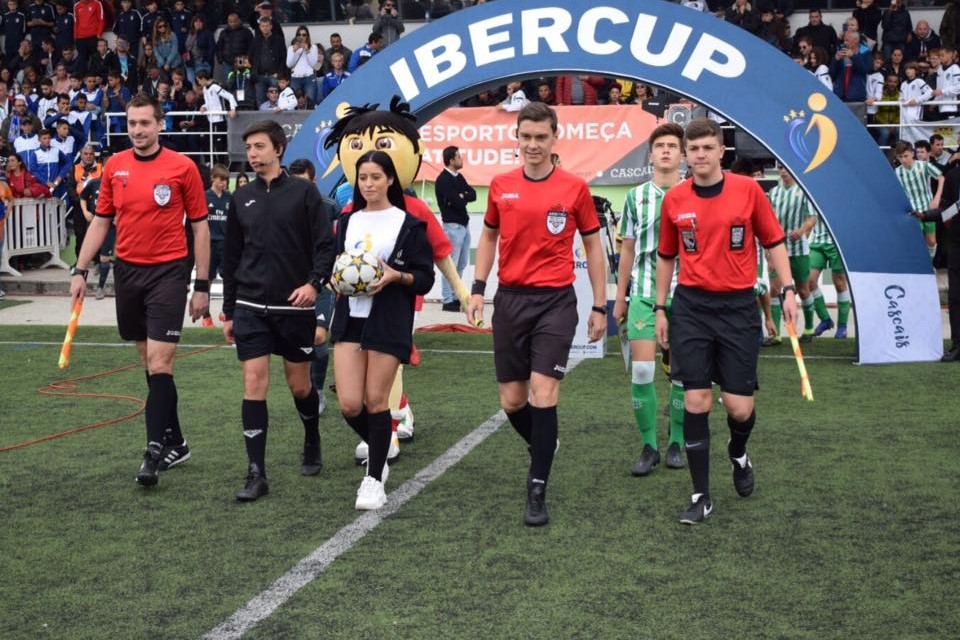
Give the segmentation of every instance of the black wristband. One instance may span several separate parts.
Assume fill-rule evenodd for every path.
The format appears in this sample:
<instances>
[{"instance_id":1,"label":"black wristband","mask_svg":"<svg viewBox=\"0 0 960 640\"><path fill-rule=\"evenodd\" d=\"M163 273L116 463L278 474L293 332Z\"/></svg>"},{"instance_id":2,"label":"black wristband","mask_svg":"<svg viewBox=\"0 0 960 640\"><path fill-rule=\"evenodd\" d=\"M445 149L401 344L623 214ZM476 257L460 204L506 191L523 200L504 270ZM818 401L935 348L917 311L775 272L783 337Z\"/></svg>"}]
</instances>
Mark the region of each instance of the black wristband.
<instances>
[{"instance_id":1,"label":"black wristband","mask_svg":"<svg viewBox=\"0 0 960 640\"><path fill-rule=\"evenodd\" d=\"M207 279L195 279L193 289L194 287L194 292L205 293L210 293L210 281Z\"/></svg>"},{"instance_id":2,"label":"black wristband","mask_svg":"<svg viewBox=\"0 0 960 640\"><path fill-rule=\"evenodd\" d=\"M606 315L607 313L607 308L604 306L592 306L591 308L592 312L596 312L601 314L602 315Z\"/></svg>"},{"instance_id":3,"label":"black wristband","mask_svg":"<svg viewBox=\"0 0 960 640\"><path fill-rule=\"evenodd\" d=\"M654 312L661 311L667 312L667 308L666 305L654 304L653 307Z\"/></svg>"},{"instance_id":4,"label":"black wristband","mask_svg":"<svg viewBox=\"0 0 960 640\"><path fill-rule=\"evenodd\" d=\"M480 280L474 280L471 290L471 295L479 295L483 296L485 293L486 285L486 281Z\"/></svg>"},{"instance_id":5,"label":"black wristband","mask_svg":"<svg viewBox=\"0 0 960 640\"><path fill-rule=\"evenodd\" d=\"M790 285L786 285L781 288L781 297L785 296L787 291L793 291L795 294L797 291L795 284L788 284Z\"/></svg>"},{"instance_id":6,"label":"black wristband","mask_svg":"<svg viewBox=\"0 0 960 640\"><path fill-rule=\"evenodd\" d=\"M71 270L71 276L75 276L80 275L85 281L88 275L88 270L80 268L75 266Z\"/></svg>"}]
</instances>

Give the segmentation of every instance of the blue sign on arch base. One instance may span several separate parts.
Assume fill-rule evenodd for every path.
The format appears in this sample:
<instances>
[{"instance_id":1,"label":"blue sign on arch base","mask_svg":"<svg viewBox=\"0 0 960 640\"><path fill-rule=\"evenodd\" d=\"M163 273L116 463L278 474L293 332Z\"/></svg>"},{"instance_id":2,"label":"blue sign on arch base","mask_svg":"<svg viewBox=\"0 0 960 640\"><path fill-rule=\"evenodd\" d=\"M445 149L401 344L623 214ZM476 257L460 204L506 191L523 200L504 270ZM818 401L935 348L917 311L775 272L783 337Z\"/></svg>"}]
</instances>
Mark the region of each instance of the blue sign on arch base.
<instances>
[{"instance_id":1,"label":"blue sign on arch base","mask_svg":"<svg viewBox=\"0 0 960 640\"><path fill-rule=\"evenodd\" d=\"M758 139L791 171L826 220L842 255L855 304L859 360L862 364L937 360L943 352L938 289L924 240L894 173L861 122L809 73L759 39L712 16L667 2L556 0L527 0L520 2L493 2L463 10L419 29L383 50L324 101L292 140L286 158L309 157L317 163L321 190L331 192L342 175L329 150L323 150L324 129L335 120L337 104L380 103L384 109L394 94L403 96L422 123L466 97L509 78L584 73L641 79L686 96L721 114Z\"/></svg>"}]
</instances>

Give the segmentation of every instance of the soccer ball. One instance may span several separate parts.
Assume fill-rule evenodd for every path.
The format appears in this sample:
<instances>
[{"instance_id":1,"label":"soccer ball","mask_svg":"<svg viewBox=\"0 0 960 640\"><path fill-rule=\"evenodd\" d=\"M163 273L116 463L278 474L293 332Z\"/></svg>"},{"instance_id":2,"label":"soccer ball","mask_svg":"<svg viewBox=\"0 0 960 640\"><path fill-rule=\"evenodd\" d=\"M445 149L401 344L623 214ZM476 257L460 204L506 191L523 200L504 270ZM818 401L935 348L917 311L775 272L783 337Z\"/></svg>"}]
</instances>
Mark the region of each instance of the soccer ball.
<instances>
[{"instance_id":1,"label":"soccer ball","mask_svg":"<svg viewBox=\"0 0 960 640\"><path fill-rule=\"evenodd\" d=\"M333 268L333 274L332 278L339 292L344 295L350 296L366 294L371 286L379 282L383 275L383 271L376 256L361 249L350 249L340 254L335 261Z\"/></svg>"}]
</instances>

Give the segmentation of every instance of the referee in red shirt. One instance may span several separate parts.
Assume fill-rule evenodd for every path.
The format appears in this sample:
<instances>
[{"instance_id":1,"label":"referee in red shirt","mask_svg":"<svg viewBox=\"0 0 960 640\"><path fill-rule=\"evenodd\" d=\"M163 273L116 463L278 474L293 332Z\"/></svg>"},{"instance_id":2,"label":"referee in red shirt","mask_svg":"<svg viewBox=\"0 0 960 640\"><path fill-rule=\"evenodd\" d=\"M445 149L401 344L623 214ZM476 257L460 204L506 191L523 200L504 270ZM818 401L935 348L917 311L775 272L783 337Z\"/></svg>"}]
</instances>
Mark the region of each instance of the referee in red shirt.
<instances>
[{"instance_id":1,"label":"referee in red shirt","mask_svg":"<svg viewBox=\"0 0 960 640\"><path fill-rule=\"evenodd\" d=\"M543 103L530 103L519 112L517 136L523 167L495 177L490 186L483 231L479 240L473 288L467 315L470 320L482 318L486 280L491 270L495 253L499 249L499 287L494 300L495 310L493 318L494 358L500 402L515 430L525 439L531 455L524 521L529 526L545 525L549 519L545 501L546 487L557 443L559 384L564 375L578 320L573 254L574 234L578 229L583 239L594 300L588 330L590 341L600 340L606 332L606 274L599 222L589 189L583 180L553 165L550 160L558 125L556 113Z\"/></svg>"},{"instance_id":2,"label":"referee in red shirt","mask_svg":"<svg viewBox=\"0 0 960 640\"><path fill-rule=\"evenodd\" d=\"M690 505L679 516L684 524L700 523L714 511L709 492L709 414L712 404L712 381L720 385L730 433L728 452L732 464L734 487L741 497L750 496L754 487L754 473L745 446L755 422L753 394L757 384L757 368L761 322L753 292L757 276L756 236L768 253L771 268L782 274L790 273L783 232L760 186L754 179L722 172L723 138L719 124L707 119L696 119L687 126L684 138L686 159L694 177L669 190L663 201L658 258L655 314L657 339L664 348L668 345L668 322L665 305L677 255L682 255L679 282L673 297L669 344L671 351L671 376L684 384L684 439L694 491ZM796 310L794 283L784 285L784 320L793 322Z\"/></svg>"},{"instance_id":3,"label":"referee in red shirt","mask_svg":"<svg viewBox=\"0 0 960 640\"><path fill-rule=\"evenodd\" d=\"M115 282L118 331L122 339L135 341L145 366L149 389L145 409L147 446L136 481L147 487L158 483L158 473L189 458L190 452L179 425L173 366L176 345L181 335L187 291L186 266L188 254L183 224L184 215L191 221L197 272L189 313L196 321L209 307L209 286L208 273L210 245L205 194L197 167L187 157L158 145L164 116L157 100L140 93L127 104L127 129L134 148L112 155L104 168L97 210L80 251L71 284L71 305L85 297L87 266L105 239L112 224L116 226L116 250Z\"/></svg>"}]
</instances>

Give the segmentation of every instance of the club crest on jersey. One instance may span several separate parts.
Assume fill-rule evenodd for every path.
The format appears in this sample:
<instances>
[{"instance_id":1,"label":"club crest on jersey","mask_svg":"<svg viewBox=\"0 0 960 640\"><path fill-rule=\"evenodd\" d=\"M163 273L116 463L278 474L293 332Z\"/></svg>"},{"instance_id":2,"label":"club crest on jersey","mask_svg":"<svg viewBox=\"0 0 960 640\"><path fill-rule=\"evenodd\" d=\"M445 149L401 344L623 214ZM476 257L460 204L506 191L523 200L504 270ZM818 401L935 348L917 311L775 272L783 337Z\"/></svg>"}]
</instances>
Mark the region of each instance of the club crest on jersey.
<instances>
[{"instance_id":1,"label":"club crest on jersey","mask_svg":"<svg viewBox=\"0 0 960 640\"><path fill-rule=\"evenodd\" d=\"M154 199L157 204L162 207L167 205L170 201L172 192L170 186L166 184L160 184L154 186Z\"/></svg>"},{"instance_id":2,"label":"club crest on jersey","mask_svg":"<svg viewBox=\"0 0 960 640\"><path fill-rule=\"evenodd\" d=\"M735 225L730 227L730 249L736 251L744 248L745 226L743 225Z\"/></svg>"},{"instance_id":3,"label":"club crest on jersey","mask_svg":"<svg viewBox=\"0 0 960 640\"><path fill-rule=\"evenodd\" d=\"M567 221L567 213L563 210L550 210L547 214L547 228L550 233L554 235L558 235L564 231Z\"/></svg>"},{"instance_id":4,"label":"club crest on jersey","mask_svg":"<svg viewBox=\"0 0 960 640\"><path fill-rule=\"evenodd\" d=\"M696 233L694 229L681 229L681 236L684 248L687 253L697 253L697 244Z\"/></svg>"}]
</instances>

